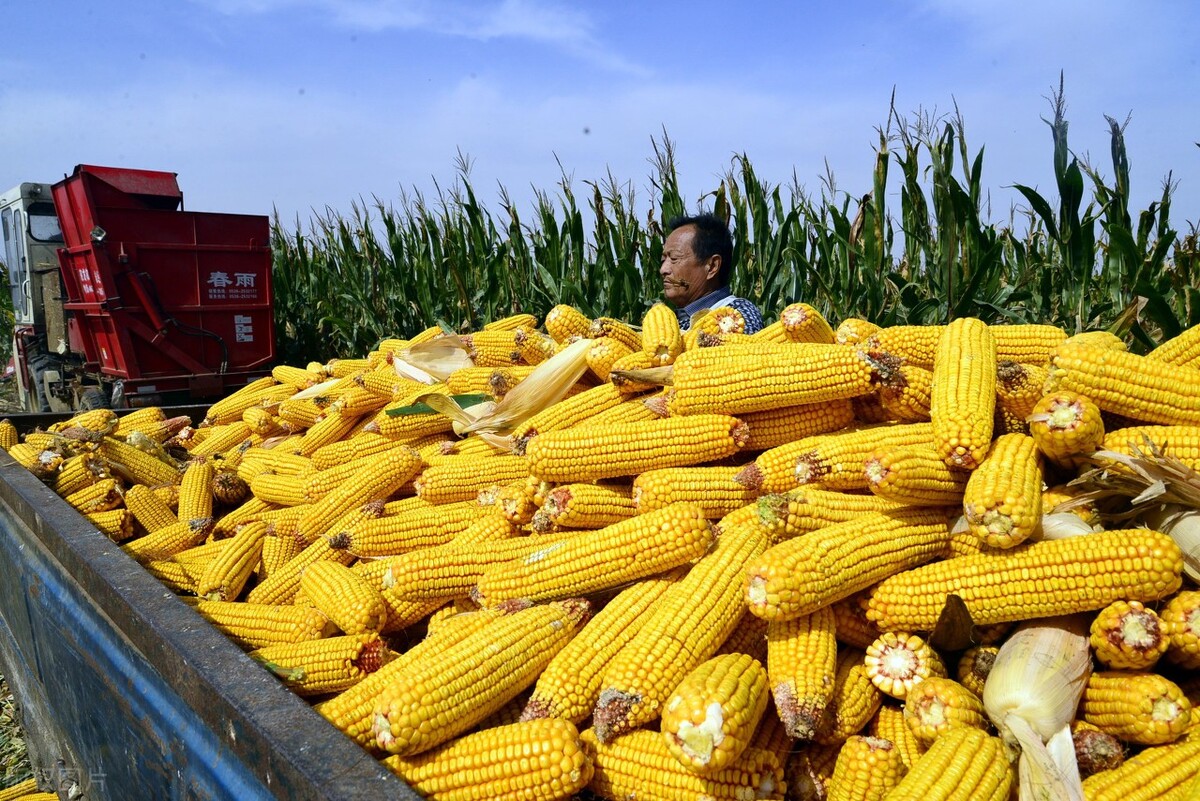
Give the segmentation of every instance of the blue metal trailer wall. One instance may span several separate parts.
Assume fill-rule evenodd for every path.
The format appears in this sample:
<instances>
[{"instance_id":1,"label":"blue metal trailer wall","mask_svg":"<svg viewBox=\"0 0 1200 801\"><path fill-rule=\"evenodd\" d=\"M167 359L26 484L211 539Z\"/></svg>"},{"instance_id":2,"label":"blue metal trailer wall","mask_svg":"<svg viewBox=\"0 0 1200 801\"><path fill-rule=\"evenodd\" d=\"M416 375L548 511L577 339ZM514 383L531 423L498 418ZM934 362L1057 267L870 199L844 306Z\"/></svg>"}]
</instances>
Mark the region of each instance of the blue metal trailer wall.
<instances>
[{"instance_id":1,"label":"blue metal trailer wall","mask_svg":"<svg viewBox=\"0 0 1200 801\"><path fill-rule=\"evenodd\" d=\"M325 721L171 593L39 481L0 450L0 665L23 711L37 774L67 797L90 801L308 799L418 799L413 791Z\"/></svg>"}]
</instances>

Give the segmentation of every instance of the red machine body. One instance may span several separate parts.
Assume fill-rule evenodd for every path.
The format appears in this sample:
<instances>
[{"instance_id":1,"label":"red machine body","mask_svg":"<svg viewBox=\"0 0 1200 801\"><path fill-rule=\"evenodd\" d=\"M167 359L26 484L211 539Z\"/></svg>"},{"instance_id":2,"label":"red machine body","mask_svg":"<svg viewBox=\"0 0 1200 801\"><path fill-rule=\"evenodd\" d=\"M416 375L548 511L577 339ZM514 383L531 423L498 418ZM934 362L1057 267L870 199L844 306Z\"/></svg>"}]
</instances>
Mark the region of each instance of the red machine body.
<instances>
[{"instance_id":1,"label":"red machine body","mask_svg":"<svg viewBox=\"0 0 1200 801\"><path fill-rule=\"evenodd\" d=\"M65 298L69 349L83 356L86 370L112 381L122 380L127 400L135 406L137 396L186 392L193 397L219 396L267 372L275 354L269 218L265 216L184 211L175 173L78 165L72 174L52 186L52 195L66 245L58 251Z\"/></svg>"}]
</instances>

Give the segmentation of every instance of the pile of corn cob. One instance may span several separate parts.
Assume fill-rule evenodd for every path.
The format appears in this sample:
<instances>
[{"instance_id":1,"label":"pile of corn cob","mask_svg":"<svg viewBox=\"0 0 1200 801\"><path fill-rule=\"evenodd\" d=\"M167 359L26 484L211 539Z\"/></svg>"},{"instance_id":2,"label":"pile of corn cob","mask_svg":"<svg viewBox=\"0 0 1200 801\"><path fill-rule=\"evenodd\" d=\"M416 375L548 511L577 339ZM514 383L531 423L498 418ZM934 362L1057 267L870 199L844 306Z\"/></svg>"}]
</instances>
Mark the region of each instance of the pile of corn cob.
<instances>
[{"instance_id":1,"label":"pile of corn cob","mask_svg":"<svg viewBox=\"0 0 1200 801\"><path fill-rule=\"evenodd\" d=\"M989 673L1018 622L1066 619L1089 629L1087 669L1071 678L1080 702L1068 719L1078 775L1068 777L1087 799L1200 798L1200 605L1194 548L1139 524L1130 501L1084 494L1079 475L1130 475L1145 448L1200 470L1200 328L1139 357L1110 335L961 319L946 326L881 328L851 318L834 329L810 306L795 303L762 332L746 336L736 310L715 310L682 334L669 308L654 306L637 327L557 306L543 322L518 314L455 342L473 362L433 384L414 379L406 356L441 331L385 342L364 358L281 368L213 405L198 427L148 408L122 415L96 410L23 439L0 423L4 447L187 602L427 798L798 799L1004 799L1018 795L1017 757L1005 721L984 703ZM457 436L454 419L418 401L481 392L501 398L580 337L586 339L587 371L563 398L493 436Z\"/></svg>"}]
</instances>

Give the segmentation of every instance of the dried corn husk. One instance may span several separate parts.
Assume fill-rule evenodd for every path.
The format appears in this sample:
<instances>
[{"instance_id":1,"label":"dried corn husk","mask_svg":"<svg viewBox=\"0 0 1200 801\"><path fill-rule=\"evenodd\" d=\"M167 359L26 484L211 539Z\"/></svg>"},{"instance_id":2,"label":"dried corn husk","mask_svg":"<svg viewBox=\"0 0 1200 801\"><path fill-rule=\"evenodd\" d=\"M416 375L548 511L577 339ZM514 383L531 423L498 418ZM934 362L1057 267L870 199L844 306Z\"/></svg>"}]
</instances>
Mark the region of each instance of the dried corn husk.
<instances>
[{"instance_id":1,"label":"dried corn husk","mask_svg":"<svg viewBox=\"0 0 1200 801\"><path fill-rule=\"evenodd\" d=\"M1041 521L1040 539L1049 540L1057 540L1094 533L1095 529L1075 513L1067 512L1057 512L1043 515Z\"/></svg>"},{"instance_id":2,"label":"dried corn husk","mask_svg":"<svg viewBox=\"0 0 1200 801\"><path fill-rule=\"evenodd\" d=\"M1023 801L1039 800L1084 801L1069 725L1074 716L1089 677L1091 665L1086 618L1077 615L1035 621L1024 624L1015 631L1000 649L984 687L983 704L1011 756L1018 755L1019 798Z\"/></svg>"},{"instance_id":3,"label":"dried corn husk","mask_svg":"<svg viewBox=\"0 0 1200 801\"><path fill-rule=\"evenodd\" d=\"M1170 504L1145 513L1141 519L1149 528L1167 534L1178 544L1183 554L1184 566L1184 573L1193 581L1200 584L1200 510L1186 508L1180 505Z\"/></svg>"},{"instance_id":4,"label":"dried corn husk","mask_svg":"<svg viewBox=\"0 0 1200 801\"><path fill-rule=\"evenodd\" d=\"M393 354L392 368L400 376L410 378L429 384L446 381L450 374L459 369L474 366L474 362L470 355L466 346L458 336L451 334L445 334L434 339L405 348Z\"/></svg>"}]
</instances>

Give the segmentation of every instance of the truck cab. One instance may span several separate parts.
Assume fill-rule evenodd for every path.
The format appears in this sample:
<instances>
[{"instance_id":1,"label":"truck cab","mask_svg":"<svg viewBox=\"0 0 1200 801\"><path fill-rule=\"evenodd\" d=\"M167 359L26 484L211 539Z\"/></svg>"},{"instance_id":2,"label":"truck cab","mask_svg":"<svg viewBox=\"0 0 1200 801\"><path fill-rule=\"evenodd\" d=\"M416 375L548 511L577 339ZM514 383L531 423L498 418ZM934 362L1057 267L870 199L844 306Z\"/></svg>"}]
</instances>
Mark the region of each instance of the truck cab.
<instances>
[{"instance_id":1,"label":"truck cab","mask_svg":"<svg viewBox=\"0 0 1200 801\"><path fill-rule=\"evenodd\" d=\"M62 355L67 349L65 322L62 310L62 288L57 251L65 242L52 198L51 184L26 181L0 195L0 263L8 282L11 299L13 338L10 345L19 397L26 409L45 411L70 409L47 390L46 379L56 380L60 377L51 367L55 360L51 353Z\"/></svg>"}]
</instances>

